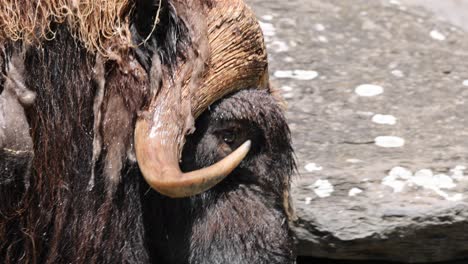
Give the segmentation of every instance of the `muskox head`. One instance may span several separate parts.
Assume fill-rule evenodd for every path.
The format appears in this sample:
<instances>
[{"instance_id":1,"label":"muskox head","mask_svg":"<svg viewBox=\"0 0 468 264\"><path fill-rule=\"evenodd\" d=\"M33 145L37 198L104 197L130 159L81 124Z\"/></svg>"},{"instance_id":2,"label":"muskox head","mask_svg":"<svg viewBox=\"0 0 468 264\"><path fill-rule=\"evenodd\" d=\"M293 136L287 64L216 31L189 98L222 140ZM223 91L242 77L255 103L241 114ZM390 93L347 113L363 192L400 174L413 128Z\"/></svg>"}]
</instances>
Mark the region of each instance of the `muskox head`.
<instances>
[{"instance_id":1,"label":"muskox head","mask_svg":"<svg viewBox=\"0 0 468 264\"><path fill-rule=\"evenodd\" d=\"M179 168L179 162L186 135L193 132L195 119L211 104L224 96L237 90L253 87L267 89L267 62L261 32L252 12L240 1L154 1L118 1L100 4L96 1L51 1L50 6L33 0L20 7L16 1L7 1L1 12L3 20L0 32L4 42L8 39L21 43L16 52L34 53L27 49L40 49L48 41L60 42L60 31L66 30L92 54L97 54L92 71L84 74L93 75L97 91L94 104L94 129L102 135L95 135L94 144L93 163L97 163L103 147L114 148L106 158L107 164L104 169L111 181L118 182L122 159L134 149L140 170L150 186L163 194L174 197L189 196L204 191L219 182L237 166L249 150L249 142L215 165L196 171L182 173ZM42 64L39 57L35 60L27 54L26 63ZM83 61L75 61L75 56L69 58L72 63L84 68ZM127 132L130 127L134 127L134 138L129 138ZM121 13L112 13L112 8ZM43 88L37 85L35 91ZM63 24L67 24L67 29L63 29Z\"/></svg>"}]
</instances>

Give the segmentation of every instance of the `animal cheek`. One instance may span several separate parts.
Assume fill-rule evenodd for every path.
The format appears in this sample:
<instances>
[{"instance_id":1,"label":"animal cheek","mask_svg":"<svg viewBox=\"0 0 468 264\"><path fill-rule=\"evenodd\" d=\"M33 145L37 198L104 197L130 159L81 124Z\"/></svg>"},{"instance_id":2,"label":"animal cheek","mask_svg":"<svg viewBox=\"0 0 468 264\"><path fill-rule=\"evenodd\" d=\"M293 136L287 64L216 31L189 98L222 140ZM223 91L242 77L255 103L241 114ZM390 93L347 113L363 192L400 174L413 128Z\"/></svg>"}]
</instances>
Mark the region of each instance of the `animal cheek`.
<instances>
[{"instance_id":1,"label":"animal cheek","mask_svg":"<svg viewBox=\"0 0 468 264\"><path fill-rule=\"evenodd\" d=\"M227 144L223 142L219 144L217 149L217 153L220 158L222 158L228 155L233 151L231 147Z\"/></svg>"},{"instance_id":2,"label":"animal cheek","mask_svg":"<svg viewBox=\"0 0 468 264\"><path fill-rule=\"evenodd\" d=\"M229 155L233 151L229 144L228 144L223 141L215 134L207 133L209 134L205 135L203 139L199 142L198 147L199 150L202 149L204 153L204 156L209 157L215 161L217 161Z\"/></svg>"},{"instance_id":3,"label":"animal cheek","mask_svg":"<svg viewBox=\"0 0 468 264\"><path fill-rule=\"evenodd\" d=\"M231 148L226 144L218 139L218 138L215 134L207 133L200 139L192 141L189 139L186 143L183 155L183 163L186 168L198 169L204 167L209 166L220 160L228 155L232 152Z\"/></svg>"}]
</instances>

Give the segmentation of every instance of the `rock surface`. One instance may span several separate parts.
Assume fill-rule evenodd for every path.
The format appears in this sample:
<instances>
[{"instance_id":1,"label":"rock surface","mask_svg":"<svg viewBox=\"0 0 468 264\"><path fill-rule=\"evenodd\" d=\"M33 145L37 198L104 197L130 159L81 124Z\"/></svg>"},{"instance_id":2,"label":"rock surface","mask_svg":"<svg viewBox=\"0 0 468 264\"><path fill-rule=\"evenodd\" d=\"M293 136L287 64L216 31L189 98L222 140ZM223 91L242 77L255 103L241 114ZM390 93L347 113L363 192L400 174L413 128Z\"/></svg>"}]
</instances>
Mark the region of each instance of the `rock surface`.
<instances>
[{"instance_id":1,"label":"rock surface","mask_svg":"<svg viewBox=\"0 0 468 264\"><path fill-rule=\"evenodd\" d=\"M261 21L270 54L272 83L281 90L289 105L288 115L298 161L298 175L292 186L298 220L292 225L298 238L300 255L340 259L385 260L419 263L453 260L468 257L468 34L456 27L437 20L423 9L403 6L396 1L340 0L300 0L278 1L248 0Z\"/></svg>"}]
</instances>

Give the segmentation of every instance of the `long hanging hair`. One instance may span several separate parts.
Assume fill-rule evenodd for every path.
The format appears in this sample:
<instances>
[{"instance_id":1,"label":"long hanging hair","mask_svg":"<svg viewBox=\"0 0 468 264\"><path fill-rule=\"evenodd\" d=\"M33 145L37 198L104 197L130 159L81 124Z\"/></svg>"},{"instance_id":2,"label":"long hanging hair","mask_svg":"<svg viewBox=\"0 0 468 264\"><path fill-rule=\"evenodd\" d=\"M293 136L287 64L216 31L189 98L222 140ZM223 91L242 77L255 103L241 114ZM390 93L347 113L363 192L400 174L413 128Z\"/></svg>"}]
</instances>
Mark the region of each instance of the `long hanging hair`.
<instances>
[{"instance_id":1,"label":"long hanging hair","mask_svg":"<svg viewBox=\"0 0 468 264\"><path fill-rule=\"evenodd\" d=\"M26 88L35 95L35 103L26 107L24 117L29 125L33 149L23 155L10 155L0 148L1 165L7 161L11 174L0 174L0 263L148 263L153 261L147 252L146 226L150 224L143 219L142 199L149 188L141 176L132 153L133 126L139 110L144 106L153 87L158 87L161 76L150 76L150 72L169 72L181 61L190 61L191 72L200 72L206 56L201 56L209 43L197 37L204 29L203 9L210 1L159 0L147 1L116 0L112 1L87 0L83 1L69 0L4 0L0 6L0 93L6 89L7 80L15 80L12 89Z\"/></svg>"}]
</instances>

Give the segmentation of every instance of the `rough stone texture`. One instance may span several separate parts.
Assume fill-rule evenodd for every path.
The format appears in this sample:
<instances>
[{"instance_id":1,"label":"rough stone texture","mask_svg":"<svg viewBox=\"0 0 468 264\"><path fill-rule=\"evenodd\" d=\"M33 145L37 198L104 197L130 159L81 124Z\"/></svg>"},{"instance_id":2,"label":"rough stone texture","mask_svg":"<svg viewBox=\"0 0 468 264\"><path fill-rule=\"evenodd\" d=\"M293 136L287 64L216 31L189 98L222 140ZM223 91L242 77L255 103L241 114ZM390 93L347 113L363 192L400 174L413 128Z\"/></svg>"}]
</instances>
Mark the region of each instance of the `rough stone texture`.
<instances>
[{"instance_id":1,"label":"rough stone texture","mask_svg":"<svg viewBox=\"0 0 468 264\"><path fill-rule=\"evenodd\" d=\"M294 182L293 193L298 219L293 225L299 241L299 255L343 259L392 260L411 263L445 261L468 257L468 170L462 168L468 166L468 80L468 53L468 35L458 28L437 20L429 13L420 8L408 7L386 1L352 0L298 0L280 1L248 0L262 22L269 51L272 81L283 93L289 105L287 116L291 126L298 163L299 174ZM403 147L387 148L377 146L375 140L379 136L394 136L405 140ZM371 84L383 87L383 93L370 97L359 96L354 89L361 84ZM394 125L372 122L374 114L391 115L397 119ZM349 191L358 187L362 192L350 197ZM325 179L334 189L326 198L327 190ZM403 167L398 174L398 166Z\"/></svg>"},{"instance_id":2,"label":"rough stone texture","mask_svg":"<svg viewBox=\"0 0 468 264\"><path fill-rule=\"evenodd\" d=\"M468 31L468 21L466 18L466 13L468 9L468 1L464 0L442 0L444 1L436 0L400 0L400 2L405 4L417 6L422 6L426 8L435 14L437 18L442 20L447 21L462 28L466 31Z\"/></svg>"}]
</instances>

